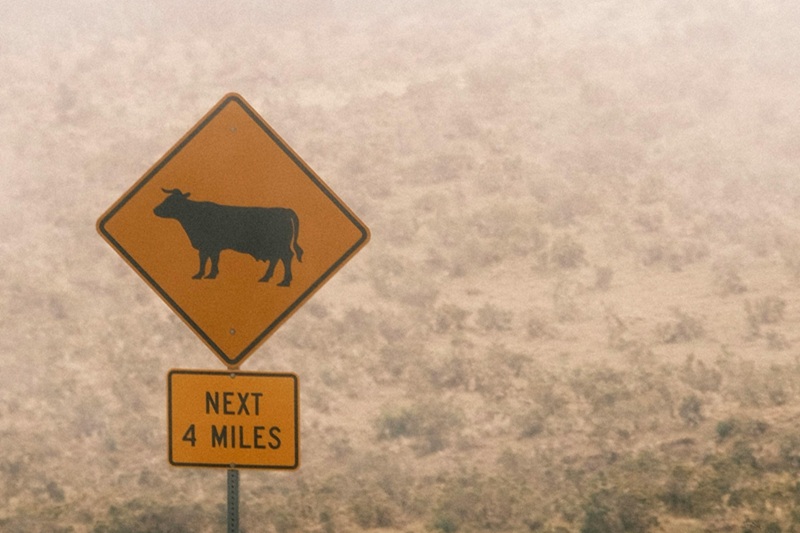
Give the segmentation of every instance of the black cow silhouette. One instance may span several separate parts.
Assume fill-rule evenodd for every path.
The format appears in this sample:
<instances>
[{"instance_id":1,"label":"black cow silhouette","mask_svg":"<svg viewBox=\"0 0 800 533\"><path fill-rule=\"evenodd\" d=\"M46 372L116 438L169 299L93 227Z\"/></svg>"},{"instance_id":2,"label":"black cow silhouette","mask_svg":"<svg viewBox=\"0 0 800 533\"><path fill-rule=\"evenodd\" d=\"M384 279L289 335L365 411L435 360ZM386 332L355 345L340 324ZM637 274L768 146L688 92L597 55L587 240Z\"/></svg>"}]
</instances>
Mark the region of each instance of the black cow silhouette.
<instances>
[{"instance_id":1,"label":"black cow silhouette","mask_svg":"<svg viewBox=\"0 0 800 533\"><path fill-rule=\"evenodd\" d=\"M219 257L222 250L231 250L248 254L257 260L269 262L266 272L259 281L266 282L272 278L278 260L282 262L284 269L284 278L278 285L288 287L292 280L291 263L295 254L298 261L302 261L303 251L298 244L299 220L293 209L278 207L249 207L222 205L213 202L189 200L190 193L184 193L177 189L170 190L162 189L168 196L153 210L158 217L175 219L181 224L192 245L199 253L199 270L193 279L215 279L219 272ZM211 262L210 271L205 276L205 268L209 258Z\"/></svg>"}]
</instances>

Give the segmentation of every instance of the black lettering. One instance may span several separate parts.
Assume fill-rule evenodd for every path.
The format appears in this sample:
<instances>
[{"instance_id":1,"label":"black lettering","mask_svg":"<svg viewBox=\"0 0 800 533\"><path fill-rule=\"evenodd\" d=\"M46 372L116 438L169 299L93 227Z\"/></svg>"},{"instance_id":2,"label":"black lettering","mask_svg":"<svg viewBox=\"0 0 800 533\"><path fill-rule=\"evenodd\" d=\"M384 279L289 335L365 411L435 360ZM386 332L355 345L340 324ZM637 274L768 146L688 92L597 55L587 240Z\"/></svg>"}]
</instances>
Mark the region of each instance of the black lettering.
<instances>
[{"instance_id":1,"label":"black lettering","mask_svg":"<svg viewBox=\"0 0 800 533\"><path fill-rule=\"evenodd\" d=\"M259 449L266 449L266 445L262 443L264 437L263 432L266 428L263 426L254 426L254 448Z\"/></svg>"},{"instance_id":2,"label":"black lettering","mask_svg":"<svg viewBox=\"0 0 800 533\"><path fill-rule=\"evenodd\" d=\"M270 449L275 450L279 449L281 445L281 441L278 435L280 432L280 428L274 426L270 428L269 433L270 437L272 438L274 442L270 442L269 445Z\"/></svg>"},{"instance_id":3,"label":"black lettering","mask_svg":"<svg viewBox=\"0 0 800 533\"><path fill-rule=\"evenodd\" d=\"M232 392L223 392L223 413L227 415L234 415L235 411L231 408L232 400L234 393Z\"/></svg>"},{"instance_id":4,"label":"black lettering","mask_svg":"<svg viewBox=\"0 0 800 533\"><path fill-rule=\"evenodd\" d=\"M248 415L250 414L249 410L247 406L247 398L249 397L249 393L237 393L240 401L240 405L239 410L237 414L239 415L243 414Z\"/></svg>"},{"instance_id":5,"label":"black lettering","mask_svg":"<svg viewBox=\"0 0 800 533\"><path fill-rule=\"evenodd\" d=\"M231 425L230 427L231 441L231 448L236 448L236 437L235 426Z\"/></svg>"},{"instance_id":6,"label":"black lettering","mask_svg":"<svg viewBox=\"0 0 800 533\"><path fill-rule=\"evenodd\" d=\"M216 425L212 425L212 447L216 447L218 446L222 447L227 448L227 426L222 426L221 433L218 429Z\"/></svg>"},{"instance_id":7,"label":"black lettering","mask_svg":"<svg viewBox=\"0 0 800 533\"><path fill-rule=\"evenodd\" d=\"M206 414L210 414L212 408L215 414L219 414L219 393L214 391L213 397L210 391L206 391Z\"/></svg>"},{"instance_id":8,"label":"black lettering","mask_svg":"<svg viewBox=\"0 0 800 533\"><path fill-rule=\"evenodd\" d=\"M246 441L244 433L244 428L243 426L239 426L239 437L240 445L239 447L243 449L249 449L253 447L247 443L246 445Z\"/></svg>"},{"instance_id":9,"label":"black lettering","mask_svg":"<svg viewBox=\"0 0 800 533\"><path fill-rule=\"evenodd\" d=\"M190 443L193 448L196 443L196 435L195 424L191 424L183 435L182 440Z\"/></svg>"},{"instance_id":10,"label":"black lettering","mask_svg":"<svg viewBox=\"0 0 800 533\"><path fill-rule=\"evenodd\" d=\"M253 392L252 395L254 398L254 402L255 406L254 413L255 416L259 416L260 412L260 404L259 406L260 399L263 395L263 393L257 392Z\"/></svg>"}]
</instances>

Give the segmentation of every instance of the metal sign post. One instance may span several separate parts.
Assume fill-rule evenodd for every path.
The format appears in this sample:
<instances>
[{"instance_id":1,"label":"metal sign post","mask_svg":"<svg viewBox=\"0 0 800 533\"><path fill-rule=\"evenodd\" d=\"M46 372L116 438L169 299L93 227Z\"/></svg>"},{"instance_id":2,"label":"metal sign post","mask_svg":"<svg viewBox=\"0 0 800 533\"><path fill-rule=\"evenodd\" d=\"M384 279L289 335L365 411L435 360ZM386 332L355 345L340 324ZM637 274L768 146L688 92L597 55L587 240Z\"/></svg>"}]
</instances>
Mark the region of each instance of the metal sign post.
<instances>
[{"instance_id":1,"label":"metal sign post","mask_svg":"<svg viewBox=\"0 0 800 533\"><path fill-rule=\"evenodd\" d=\"M239 533L239 471L236 469L227 469L227 533Z\"/></svg>"},{"instance_id":2,"label":"metal sign post","mask_svg":"<svg viewBox=\"0 0 800 533\"><path fill-rule=\"evenodd\" d=\"M173 370L168 375L169 462L176 466L227 468L228 488L228 533L239 532L239 468L295 469L299 464L299 433L297 377L293 375L240 372L241 364L330 278L365 245L371 236L367 227L330 188L239 94L231 93L224 97L96 221L98 232L228 368L228 372Z\"/></svg>"}]
</instances>

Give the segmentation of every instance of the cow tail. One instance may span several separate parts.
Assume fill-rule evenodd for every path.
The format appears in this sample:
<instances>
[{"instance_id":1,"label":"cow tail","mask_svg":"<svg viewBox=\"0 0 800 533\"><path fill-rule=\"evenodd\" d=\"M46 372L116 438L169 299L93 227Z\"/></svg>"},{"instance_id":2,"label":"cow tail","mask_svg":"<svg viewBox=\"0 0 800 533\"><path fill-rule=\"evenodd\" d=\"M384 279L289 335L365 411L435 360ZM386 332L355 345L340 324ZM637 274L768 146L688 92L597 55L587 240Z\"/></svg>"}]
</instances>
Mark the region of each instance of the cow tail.
<instances>
[{"instance_id":1,"label":"cow tail","mask_svg":"<svg viewBox=\"0 0 800 533\"><path fill-rule=\"evenodd\" d=\"M293 238L292 245L298 261L302 262L303 249L298 245L299 225L299 219L294 211L295 210L290 210L290 218L292 225L292 240Z\"/></svg>"}]
</instances>

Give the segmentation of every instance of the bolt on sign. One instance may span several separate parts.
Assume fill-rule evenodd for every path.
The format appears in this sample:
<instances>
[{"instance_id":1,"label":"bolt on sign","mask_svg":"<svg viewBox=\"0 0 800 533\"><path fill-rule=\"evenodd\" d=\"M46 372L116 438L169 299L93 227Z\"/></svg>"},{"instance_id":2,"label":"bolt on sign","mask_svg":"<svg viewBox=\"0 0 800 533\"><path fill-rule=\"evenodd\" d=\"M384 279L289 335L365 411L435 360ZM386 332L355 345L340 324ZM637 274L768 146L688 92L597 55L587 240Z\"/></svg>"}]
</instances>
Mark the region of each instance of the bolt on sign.
<instances>
[{"instance_id":1,"label":"bolt on sign","mask_svg":"<svg viewBox=\"0 0 800 533\"><path fill-rule=\"evenodd\" d=\"M292 374L188 370L172 370L168 375L168 431L170 463L177 466L292 469L297 468L299 462L298 386L296 376Z\"/></svg>"},{"instance_id":2,"label":"bolt on sign","mask_svg":"<svg viewBox=\"0 0 800 533\"><path fill-rule=\"evenodd\" d=\"M369 229L252 108L240 95L227 94L122 196L97 221L98 232L229 368L236 368L369 240Z\"/></svg>"}]
</instances>

